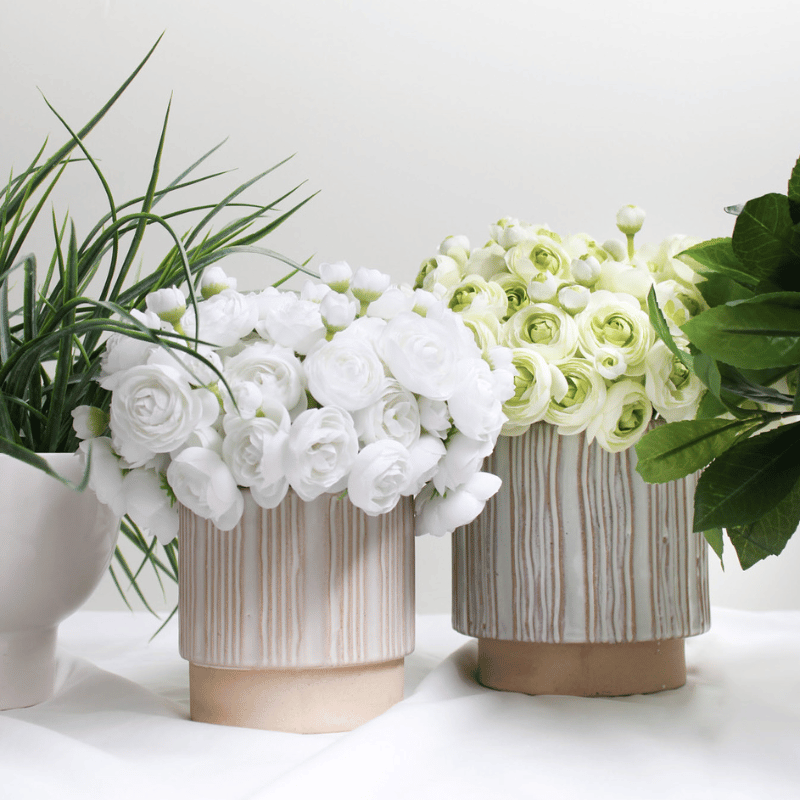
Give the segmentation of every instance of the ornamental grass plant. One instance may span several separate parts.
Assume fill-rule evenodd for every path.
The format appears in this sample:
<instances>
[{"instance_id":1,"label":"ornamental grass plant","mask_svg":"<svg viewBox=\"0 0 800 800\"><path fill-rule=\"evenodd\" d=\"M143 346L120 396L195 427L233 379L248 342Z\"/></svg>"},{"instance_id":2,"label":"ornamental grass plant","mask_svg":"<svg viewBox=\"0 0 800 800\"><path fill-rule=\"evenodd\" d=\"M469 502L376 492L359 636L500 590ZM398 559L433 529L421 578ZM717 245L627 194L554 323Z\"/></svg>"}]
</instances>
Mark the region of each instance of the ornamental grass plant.
<instances>
[{"instance_id":1,"label":"ornamental grass plant","mask_svg":"<svg viewBox=\"0 0 800 800\"><path fill-rule=\"evenodd\" d=\"M149 60L158 42L101 109L76 131L48 104L69 135L65 144L46 157L46 142L26 168L10 175L0 194L0 451L59 478L39 453L74 452L80 443L73 426L75 409L90 405L101 417L108 412L111 393L97 381L109 337L122 335L160 349L168 360L189 354L198 366L210 367L197 352L197 342L171 330L152 329L145 324L145 298L150 292L181 286L191 307L197 307L196 285L203 270L232 255L249 254L281 263L290 275L306 267L257 244L310 200L309 196L280 210L279 205L293 196L299 186L266 203L244 200L244 193L285 161L247 180L223 196L197 202L197 191L210 189L223 172L200 172L200 168L221 145L215 146L167 183L159 179L169 116L167 108L149 176L143 176L141 196L119 201L85 141ZM136 582L143 568L152 566L157 576L177 580L177 561L174 543L164 547L162 556L131 519L122 520L121 533L141 554L141 563L130 565L118 546L110 574L125 599L122 580L126 579L147 607L151 608ZM81 233L69 213L60 216L52 205L53 193L64 173L81 168L93 171L106 199L88 233ZM156 229L169 237L168 249L151 266L140 264L144 247ZM45 257L29 250L35 224L52 227L52 248ZM78 425L97 424L97 419L78 419ZM180 205L183 196L191 199L191 205ZM82 490L88 479L88 470L78 490Z\"/></svg>"}]
</instances>

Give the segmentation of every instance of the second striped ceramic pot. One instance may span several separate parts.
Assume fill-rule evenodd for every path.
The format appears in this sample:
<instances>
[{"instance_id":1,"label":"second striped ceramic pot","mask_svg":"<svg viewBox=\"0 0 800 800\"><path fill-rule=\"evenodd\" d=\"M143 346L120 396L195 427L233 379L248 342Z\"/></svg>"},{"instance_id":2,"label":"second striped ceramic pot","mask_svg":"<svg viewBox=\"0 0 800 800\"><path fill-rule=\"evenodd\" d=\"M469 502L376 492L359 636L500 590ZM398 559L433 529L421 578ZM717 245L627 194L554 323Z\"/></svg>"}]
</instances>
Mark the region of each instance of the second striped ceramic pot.
<instances>
[{"instance_id":1,"label":"second striped ceramic pot","mask_svg":"<svg viewBox=\"0 0 800 800\"><path fill-rule=\"evenodd\" d=\"M224 532L182 507L179 540L180 568L180 653L190 664L191 717L197 721L306 733L350 730L383 712L403 697L403 662L414 646L414 541L412 500L405 497L391 513L370 518L344 498L328 494L305 503L292 490L275 510L262 510L246 490L243 519L232 531Z\"/></svg>"},{"instance_id":2,"label":"second striped ceramic pot","mask_svg":"<svg viewBox=\"0 0 800 800\"><path fill-rule=\"evenodd\" d=\"M454 534L453 577L453 623L456 630L479 639L479 680L489 687L529 693L601 696L649 693L685 684L684 637L700 634L709 628L707 545L702 535L691 532L695 478L659 485L646 484L636 472L635 449L612 454L586 441L585 435L559 436L553 426L538 422L520 437L501 437L485 468L501 477L504 484L477 520Z\"/></svg>"}]
</instances>

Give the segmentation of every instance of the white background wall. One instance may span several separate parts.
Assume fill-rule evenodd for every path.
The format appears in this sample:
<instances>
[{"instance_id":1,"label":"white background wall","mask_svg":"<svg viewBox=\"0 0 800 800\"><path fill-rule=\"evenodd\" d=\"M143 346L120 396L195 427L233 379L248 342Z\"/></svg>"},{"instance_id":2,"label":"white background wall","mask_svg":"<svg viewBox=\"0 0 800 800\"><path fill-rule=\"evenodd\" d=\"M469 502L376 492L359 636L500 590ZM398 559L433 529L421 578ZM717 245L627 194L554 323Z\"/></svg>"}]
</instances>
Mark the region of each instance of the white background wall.
<instances>
[{"instance_id":1,"label":"white background wall","mask_svg":"<svg viewBox=\"0 0 800 800\"><path fill-rule=\"evenodd\" d=\"M174 92L163 174L169 178L227 135L231 138L212 163L213 169L240 168L235 177L223 178L214 200L231 186L294 152L298 155L252 195L267 201L304 179L319 195L270 241L271 246L299 260L313 256L312 265L339 259L388 271L398 280L408 280L446 234L463 232L479 243L491 221L505 215L546 222L563 233L585 230L601 240L614 235L613 214L622 203L635 202L649 211L643 238L656 239L678 232L705 238L730 234L732 220L721 206L782 188L800 149L800 52L796 46L800 7L794 0L672 0L666 4L628 0L540 2L533 0L351 0L215 0L0 0L0 171L26 165L47 133L59 144L64 137L37 87L75 127L86 121L121 82L163 30L166 34L153 59L89 142L119 199L143 193L166 105ZM794 578L800 564L800 541L793 541L783 556L743 574L731 557L725 575L713 564L712 603L752 608L800 607L800 590ZM418 546L420 610L446 610L449 604L449 542L422 540ZM96 181L87 169L74 173L56 204L62 212L69 208L85 232L104 209ZM245 288L255 288L281 274L248 260L234 268ZM94 607L123 607L108 584L91 600Z\"/></svg>"}]
</instances>

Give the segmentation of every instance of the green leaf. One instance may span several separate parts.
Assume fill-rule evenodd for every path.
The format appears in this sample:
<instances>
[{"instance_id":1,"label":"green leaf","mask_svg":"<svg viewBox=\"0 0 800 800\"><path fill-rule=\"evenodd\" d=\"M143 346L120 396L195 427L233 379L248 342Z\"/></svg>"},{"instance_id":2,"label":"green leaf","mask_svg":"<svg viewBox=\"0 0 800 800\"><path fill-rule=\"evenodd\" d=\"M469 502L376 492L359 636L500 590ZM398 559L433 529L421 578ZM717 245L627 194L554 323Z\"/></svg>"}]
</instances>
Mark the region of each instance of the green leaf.
<instances>
[{"instance_id":1,"label":"green leaf","mask_svg":"<svg viewBox=\"0 0 800 800\"><path fill-rule=\"evenodd\" d=\"M650 319L656 333L665 343L670 351L679 358L682 363L691 371L694 372L693 357L678 347L673 338L665 317L658 304L654 285L648 294L647 303Z\"/></svg>"},{"instance_id":2,"label":"green leaf","mask_svg":"<svg viewBox=\"0 0 800 800\"><path fill-rule=\"evenodd\" d=\"M705 353L699 353L694 356L693 362L695 373L700 380L706 385L713 396L719 399L721 390L721 374L716 362Z\"/></svg>"},{"instance_id":3,"label":"green leaf","mask_svg":"<svg viewBox=\"0 0 800 800\"><path fill-rule=\"evenodd\" d=\"M800 288L800 235L795 231L789 207L789 199L784 195L771 193L747 202L742 212L737 218L732 239L734 252L744 265L748 273L760 280L770 280L782 289L793 290Z\"/></svg>"},{"instance_id":4,"label":"green leaf","mask_svg":"<svg viewBox=\"0 0 800 800\"><path fill-rule=\"evenodd\" d=\"M777 555L782 551L800 523L800 481L798 481L786 497L755 522L745 526L728 529L728 535L736 550L742 569L748 569L756 563L770 555Z\"/></svg>"},{"instance_id":5,"label":"green leaf","mask_svg":"<svg viewBox=\"0 0 800 800\"><path fill-rule=\"evenodd\" d=\"M694 530L702 531L715 527L733 528L755 522L786 497L800 477L800 423L793 423L736 443L713 461L700 476L695 494Z\"/></svg>"},{"instance_id":6,"label":"green leaf","mask_svg":"<svg viewBox=\"0 0 800 800\"><path fill-rule=\"evenodd\" d=\"M788 187L787 192L790 203L790 210L794 223L797 224L800 220L798 217L798 210L800 210L800 157L795 164L788 182Z\"/></svg>"},{"instance_id":7,"label":"green leaf","mask_svg":"<svg viewBox=\"0 0 800 800\"><path fill-rule=\"evenodd\" d=\"M656 427L645 435L635 446L638 459L637 470L645 481L651 483L661 483L685 477L704 467L730 447L740 436L748 434L757 426L763 424L761 416L744 420L714 419L679 421Z\"/></svg>"},{"instance_id":8,"label":"green leaf","mask_svg":"<svg viewBox=\"0 0 800 800\"><path fill-rule=\"evenodd\" d=\"M755 285L756 281L749 273L734 251L731 237L708 240L692 247L679 254L689 256L699 263L708 270L720 276L726 276L736 282L748 286Z\"/></svg>"},{"instance_id":9,"label":"green leaf","mask_svg":"<svg viewBox=\"0 0 800 800\"><path fill-rule=\"evenodd\" d=\"M695 418L702 420L715 418L725 413L727 410L726 406L716 397L712 393L707 391L704 394L700 402Z\"/></svg>"},{"instance_id":10,"label":"green leaf","mask_svg":"<svg viewBox=\"0 0 800 800\"><path fill-rule=\"evenodd\" d=\"M755 369L791 366L800 363L800 292L781 292L761 296L712 308L691 319L681 327L691 342L701 351L712 358L738 368Z\"/></svg>"},{"instance_id":11,"label":"green leaf","mask_svg":"<svg viewBox=\"0 0 800 800\"><path fill-rule=\"evenodd\" d=\"M708 274L704 280L697 284L697 288L710 307L718 306L733 301L749 299L754 296L754 292L724 274Z\"/></svg>"},{"instance_id":12,"label":"green leaf","mask_svg":"<svg viewBox=\"0 0 800 800\"><path fill-rule=\"evenodd\" d=\"M724 571L723 553L724 545L723 529L719 528L714 528L703 532L703 535L708 543L719 559L721 567Z\"/></svg>"}]
</instances>

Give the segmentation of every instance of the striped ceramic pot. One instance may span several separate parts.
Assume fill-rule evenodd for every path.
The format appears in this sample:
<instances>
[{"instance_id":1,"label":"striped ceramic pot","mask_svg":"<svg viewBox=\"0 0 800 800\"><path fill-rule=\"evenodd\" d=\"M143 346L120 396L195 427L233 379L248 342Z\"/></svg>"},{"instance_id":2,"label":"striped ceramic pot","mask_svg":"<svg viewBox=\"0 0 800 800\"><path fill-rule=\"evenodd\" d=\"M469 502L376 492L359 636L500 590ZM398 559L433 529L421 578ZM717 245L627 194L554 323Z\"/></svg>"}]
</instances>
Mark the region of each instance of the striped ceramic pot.
<instances>
[{"instance_id":1,"label":"striped ceramic pot","mask_svg":"<svg viewBox=\"0 0 800 800\"><path fill-rule=\"evenodd\" d=\"M659 486L645 483L636 472L635 449L612 454L586 441L586 435L560 436L554 427L540 422L520 437L501 437L486 468L503 478L503 486L476 521L455 533L453 563L453 627L479 639L479 679L489 687L536 694L617 695L653 692L685 684L684 637L703 633L709 626L707 545L701 534L692 533L694 477Z\"/></svg>"},{"instance_id":2,"label":"striped ceramic pot","mask_svg":"<svg viewBox=\"0 0 800 800\"><path fill-rule=\"evenodd\" d=\"M412 501L407 497L389 514L370 518L346 499L328 494L306 503L291 491L275 510L262 510L246 490L244 515L233 531L223 532L183 507L180 512L179 552L180 562L180 653L190 664L191 717L197 721L306 733L350 730L383 712L403 697L404 658L414 647L414 546Z\"/></svg>"}]
</instances>

